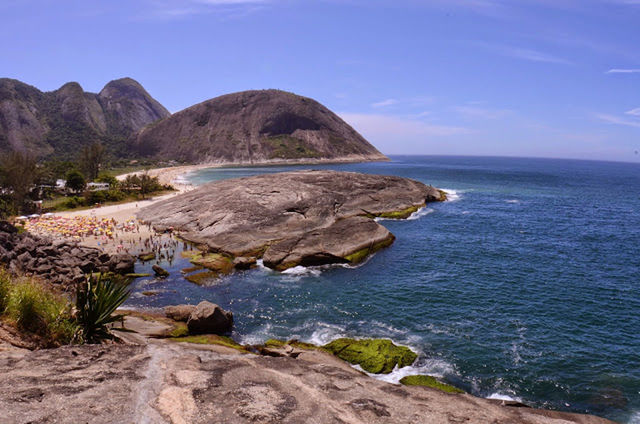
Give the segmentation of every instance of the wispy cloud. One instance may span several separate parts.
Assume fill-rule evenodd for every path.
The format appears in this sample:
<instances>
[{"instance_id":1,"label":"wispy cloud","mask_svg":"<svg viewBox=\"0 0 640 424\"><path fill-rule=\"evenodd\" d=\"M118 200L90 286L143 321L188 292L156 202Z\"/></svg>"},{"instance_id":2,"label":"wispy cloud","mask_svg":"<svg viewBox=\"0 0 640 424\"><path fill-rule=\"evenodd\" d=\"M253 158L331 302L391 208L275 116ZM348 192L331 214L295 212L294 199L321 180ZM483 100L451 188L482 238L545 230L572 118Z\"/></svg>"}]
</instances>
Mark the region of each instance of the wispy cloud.
<instances>
[{"instance_id":1,"label":"wispy cloud","mask_svg":"<svg viewBox=\"0 0 640 424\"><path fill-rule=\"evenodd\" d=\"M534 62L558 64L570 65L572 62L566 59L548 53L526 48L517 47L481 42L474 42L474 44L504 56Z\"/></svg>"},{"instance_id":2,"label":"wispy cloud","mask_svg":"<svg viewBox=\"0 0 640 424\"><path fill-rule=\"evenodd\" d=\"M640 120L632 120L619 117L614 115L606 114L596 114L597 118L602 121L611 124L620 125L633 127L640 128Z\"/></svg>"},{"instance_id":3,"label":"wispy cloud","mask_svg":"<svg viewBox=\"0 0 640 424\"><path fill-rule=\"evenodd\" d=\"M380 114L339 113L340 117L342 118L356 129L367 137L389 140L394 140L410 138L431 137L437 136L438 137L472 133L470 129L456 126L436 125L402 117Z\"/></svg>"},{"instance_id":4,"label":"wispy cloud","mask_svg":"<svg viewBox=\"0 0 640 424\"><path fill-rule=\"evenodd\" d=\"M604 72L607 74L625 74L640 73L640 69L626 69L618 68L614 68Z\"/></svg>"},{"instance_id":5,"label":"wispy cloud","mask_svg":"<svg viewBox=\"0 0 640 424\"><path fill-rule=\"evenodd\" d=\"M500 119L512 113L512 111L504 109L493 109L485 108L474 106L460 106L452 108L457 112L465 117L470 118L477 118L487 120L491 120Z\"/></svg>"},{"instance_id":6,"label":"wispy cloud","mask_svg":"<svg viewBox=\"0 0 640 424\"><path fill-rule=\"evenodd\" d=\"M381 108L390 106L398 104L400 102L396 99L391 98L389 99L388 99L373 103L373 104L370 105L375 108Z\"/></svg>"},{"instance_id":7,"label":"wispy cloud","mask_svg":"<svg viewBox=\"0 0 640 424\"><path fill-rule=\"evenodd\" d=\"M640 108L635 108L626 112L625 113L625 114L635 116L640 117Z\"/></svg>"},{"instance_id":8,"label":"wispy cloud","mask_svg":"<svg viewBox=\"0 0 640 424\"><path fill-rule=\"evenodd\" d=\"M183 18L196 15L214 14L219 14L226 17L243 16L261 9L264 6L275 0L167 0L147 0L145 8L145 14L141 18L149 18L170 19Z\"/></svg>"}]
</instances>

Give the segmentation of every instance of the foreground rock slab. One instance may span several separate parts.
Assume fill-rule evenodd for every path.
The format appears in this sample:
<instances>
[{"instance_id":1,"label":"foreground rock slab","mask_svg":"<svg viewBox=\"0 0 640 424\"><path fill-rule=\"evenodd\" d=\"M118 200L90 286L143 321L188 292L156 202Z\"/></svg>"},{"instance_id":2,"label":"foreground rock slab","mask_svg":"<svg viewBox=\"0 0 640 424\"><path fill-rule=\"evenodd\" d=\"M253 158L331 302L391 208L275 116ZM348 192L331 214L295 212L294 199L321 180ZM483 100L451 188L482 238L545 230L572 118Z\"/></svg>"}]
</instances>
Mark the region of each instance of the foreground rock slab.
<instances>
[{"instance_id":1,"label":"foreground rock slab","mask_svg":"<svg viewBox=\"0 0 640 424\"><path fill-rule=\"evenodd\" d=\"M4 424L46 423L166 423L177 424L206 423L347 423L351 424L394 423L439 423L602 424L612 422L592 416L505 406L500 403L463 394L450 394L431 388L392 385L363 375L335 357L319 351L304 351L295 358L259 356L222 347L152 341L145 345L78 346L30 352L0 352L0 375L4 376L0 390L0 421Z\"/></svg>"},{"instance_id":2,"label":"foreground rock slab","mask_svg":"<svg viewBox=\"0 0 640 424\"><path fill-rule=\"evenodd\" d=\"M406 178L335 171L298 171L227 180L207 184L195 190L155 204L140 211L138 217L161 231L172 228L181 232L181 236L187 240L207 247L211 251L221 253L231 258L243 257L245 262L262 257L266 266L280 270L299 265L307 266L336 263L356 263L375 251L392 244L395 236L372 218L379 217L406 218L428 202L445 200L444 195L440 190Z\"/></svg>"}]
</instances>

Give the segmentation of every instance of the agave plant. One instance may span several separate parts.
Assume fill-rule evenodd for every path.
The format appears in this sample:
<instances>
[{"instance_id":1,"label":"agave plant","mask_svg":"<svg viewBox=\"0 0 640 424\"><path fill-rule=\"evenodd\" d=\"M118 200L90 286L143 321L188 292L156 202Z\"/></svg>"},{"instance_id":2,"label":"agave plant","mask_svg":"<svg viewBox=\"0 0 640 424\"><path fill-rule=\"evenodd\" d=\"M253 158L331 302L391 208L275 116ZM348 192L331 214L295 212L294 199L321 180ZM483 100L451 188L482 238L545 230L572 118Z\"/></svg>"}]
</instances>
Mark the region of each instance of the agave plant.
<instances>
[{"instance_id":1,"label":"agave plant","mask_svg":"<svg viewBox=\"0 0 640 424\"><path fill-rule=\"evenodd\" d=\"M86 281L79 285L76 294L76 305L77 313L76 317L79 327L79 338L82 343L99 343L104 340L111 339L118 339L110 331L109 325L122 319L124 315L113 315L117 308L129 297L130 293L125 284L113 277L105 278L101 275L97 277L89 276Z\"/></svg>"}]
</instances>

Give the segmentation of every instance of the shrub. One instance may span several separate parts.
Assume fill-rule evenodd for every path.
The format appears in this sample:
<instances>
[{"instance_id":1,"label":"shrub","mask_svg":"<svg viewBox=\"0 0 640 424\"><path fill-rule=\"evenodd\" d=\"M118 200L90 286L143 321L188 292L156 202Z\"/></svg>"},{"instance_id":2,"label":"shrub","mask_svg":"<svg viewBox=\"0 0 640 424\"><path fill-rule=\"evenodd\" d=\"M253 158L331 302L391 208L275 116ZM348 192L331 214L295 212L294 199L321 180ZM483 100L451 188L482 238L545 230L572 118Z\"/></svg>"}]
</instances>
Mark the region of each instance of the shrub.
<instances>
[{"instance_id":1,"label":"shrub","mask_svg":"<svg viewBox=\"0 0 640 424\"><path fill-rule=\"evenodd\" d=\"M36 282L31 279L23 277L12 280L13 277L3 278L9 289L6 296L5 314L21 330L37 334L54 344L65 344L70 342L75 331L75 326L70 317L69 304L62 298L46 290Z\"/></svg>"},{"instance_id":2,"label":"shrub","mask_svg":"<svg viewBox=\"0 0 640 424\"><path fill-rule=\"evenodd\" d=\"M106 199L109 201L119 201L124 200L127 196L125 193L119 190L110 190L106 192Z\"/></svg>"},{"instance_id":3,"label":"shrub","mask_svg":"<svg viewBox=\"0 0 640 424\"><path fill-rule=\"evenodd\" d=\"M78 286L76 297L77 320L79 327L79 333L80 341L86 343L99 343L106 339L118 339L109 330L109 325L123 318L123 315L113 315L117 308L129 297L130 293L126 286L114 276L105 280L101 274L99 277L89 276L86 281Z\"/></svg>"},{"instance_id":4,"label":"shrub","mask_svg":"<svg viewBox=\"0 0 640 424\"><path fill-rule=\"evenodd\" d=\"M4 270L5 269L0 268L0 315L4 313L7 303L9 294L11 287L11 276L8 271Z\"/></svg>"},{"instance_id":5,"label":"shrub","mask_svg":"<svg viewBox=\"0 0 640 424\"><path fill-rule=\"evenodd\" d=\"M104 191L90 191L86 193L85 198L85 204L90 205L92 205L98 203L102 203L106 200L106 196Z\"/></svg>"}]
</instances>

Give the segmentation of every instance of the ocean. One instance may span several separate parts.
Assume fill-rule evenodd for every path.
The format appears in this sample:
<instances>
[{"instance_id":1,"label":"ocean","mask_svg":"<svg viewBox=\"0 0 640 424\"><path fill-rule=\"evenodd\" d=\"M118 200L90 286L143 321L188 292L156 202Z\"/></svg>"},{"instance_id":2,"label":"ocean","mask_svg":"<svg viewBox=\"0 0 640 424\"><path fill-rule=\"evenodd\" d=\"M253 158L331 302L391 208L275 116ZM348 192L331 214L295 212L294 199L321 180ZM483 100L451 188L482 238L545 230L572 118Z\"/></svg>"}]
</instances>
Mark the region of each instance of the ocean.
<instances>
[{"instance_id":1,"label":"ocean","mask_svg":"<svg viewBox=\"0 0 640 424\"><path fill-rule=\"evenodd\" d=\"M407 374L424 373L438 376L478 396L519 400L536 407L594 414L627 423L640 423L640 164L546 159L467 157L395 156L387 163L203 169L186 177L195 184L229 178L297 169L333 169L407 177L447 190L449 201L429 205L407 220L385 220L381 221L397 238L394 244L357 267L295 268L279 274L262 267L228 276L208 288L185 282L178 270L189 266L185 258L162 264L173 273L167 280L136 279L128 307L148 308L210 300L235 313L234 338L243 343L258 343L270 338L293 338L322 344L339 337L385 337L420 352L416 364L380 378L395 382ZM144 290L159 290L158 296L142 296ZM149 271L150 265L137 264L137 272Z\"/></svg>"}]
</instances>

